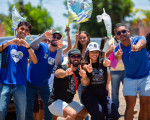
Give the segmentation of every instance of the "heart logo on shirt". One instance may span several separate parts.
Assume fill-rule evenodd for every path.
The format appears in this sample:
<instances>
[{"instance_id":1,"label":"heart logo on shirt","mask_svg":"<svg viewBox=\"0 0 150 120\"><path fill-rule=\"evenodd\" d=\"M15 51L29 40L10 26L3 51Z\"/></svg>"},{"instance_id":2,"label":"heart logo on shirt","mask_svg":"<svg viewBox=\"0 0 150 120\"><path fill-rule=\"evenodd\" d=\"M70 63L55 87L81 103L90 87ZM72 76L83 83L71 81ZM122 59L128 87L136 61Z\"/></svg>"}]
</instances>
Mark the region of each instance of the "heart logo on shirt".
<instances>
[{"instance_id":1,"label":"heart logo on shirt","mask_svg":"<svg viewBox=\"0 0 150 120\"><path fill-rule=\"evenodd\" d=\"M18 51L14 49L12 49L11 52L10 52L12 57L16 64L20 59L22 59L23 55L24 54L20 51Z\"/></svg>"}]
</instances>

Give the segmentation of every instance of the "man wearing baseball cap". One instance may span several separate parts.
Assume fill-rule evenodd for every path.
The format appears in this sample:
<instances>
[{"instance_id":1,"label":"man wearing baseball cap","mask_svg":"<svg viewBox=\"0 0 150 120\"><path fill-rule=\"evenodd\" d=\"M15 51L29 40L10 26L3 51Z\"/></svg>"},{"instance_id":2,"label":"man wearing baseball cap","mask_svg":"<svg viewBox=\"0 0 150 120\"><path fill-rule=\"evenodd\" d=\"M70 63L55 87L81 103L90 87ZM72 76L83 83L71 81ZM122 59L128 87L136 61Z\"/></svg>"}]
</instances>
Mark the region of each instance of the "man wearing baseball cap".
<instances>
[{"instance_id":1,"label":"man wearing baseball cap","mask_svg":"<svg viewBox=\"0 0 150 120\"><path fill-rule=\"evenodd\" d=\"M48 101L51 91L51 89L48 84L48 81L51 75L53 68L55 64L55 59L56 55L58 52L57 48L62 48L63 44L62 43L62 35L61 33L57 31L53 32L55 30L49 30L51 31L46 31L46 32L35 39L31 44L31 48L33 48L37 57L38 61L37 65L34 65L31 61L28 69L27 78L27 88L26 86L27 92L27 103L26 116L26 120L32 120L33 118L33 110L34 98L37 93L41 98L43 102L44 120L52 120L52 114L49 112L48 107ZM49 44L42 42L45 39L49 39L50 43L51 44Z\"/></svg>"},{"instance_id":2,"label":"man wearing baseball cap","mask_svg":"<svg viewBox=\"0 0 150 120\"><path fill-rule=\"evenodd\" d=\"M68 56L68 64L66 65L62 65L56 70L55 75L54 81L52 94L51 94L49 102L50 105L48 107L50 111L53 115L66 118L66 120L75 120L75 119L79 120L83 120L87 116L87 112L83 105L77 102L73 101L73 98L80 83L84 86L85 86L89 83L89 79L85 71L81 68L80 64L81 60L81 54L79 50L77 49L73 49L69 51Z\"/></svg>"}]
</instances>

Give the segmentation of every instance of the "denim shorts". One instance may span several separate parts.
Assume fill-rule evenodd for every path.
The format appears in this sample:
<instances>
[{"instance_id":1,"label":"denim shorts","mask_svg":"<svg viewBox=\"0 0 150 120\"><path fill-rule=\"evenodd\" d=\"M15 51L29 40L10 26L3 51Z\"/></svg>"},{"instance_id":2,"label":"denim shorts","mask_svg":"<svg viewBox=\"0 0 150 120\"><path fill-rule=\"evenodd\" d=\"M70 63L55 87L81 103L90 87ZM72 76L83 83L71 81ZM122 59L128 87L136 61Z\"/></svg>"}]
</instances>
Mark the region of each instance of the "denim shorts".
<instances>
[{"instance_id":1,"label":"denim shorts","mask_svg":"<svg viewBox=\"0 0 150 120\"><path fill-rule=\"evenodd\" d=\"M52 114L60 117L64 117L63 114L64 109L68 106L72 107L78 114L84 107L83 105L75 101L73 101L70 103L66 103L66 102L59 99L55 101L50 105L48 107L49 109Z\"/></svg>"},{"instance_id":2,"label":"denim shorts","mask_svg":"<svg viewBox=\"0 0 150 120\"><path fill-rule=\"evenodd\" d=\"M124 78L123 91L123 95L126 96L137 96L137 94L138 92L140 96L150 96L150 74L149 76L139 79Z\"/></svg>"}]
</instances>

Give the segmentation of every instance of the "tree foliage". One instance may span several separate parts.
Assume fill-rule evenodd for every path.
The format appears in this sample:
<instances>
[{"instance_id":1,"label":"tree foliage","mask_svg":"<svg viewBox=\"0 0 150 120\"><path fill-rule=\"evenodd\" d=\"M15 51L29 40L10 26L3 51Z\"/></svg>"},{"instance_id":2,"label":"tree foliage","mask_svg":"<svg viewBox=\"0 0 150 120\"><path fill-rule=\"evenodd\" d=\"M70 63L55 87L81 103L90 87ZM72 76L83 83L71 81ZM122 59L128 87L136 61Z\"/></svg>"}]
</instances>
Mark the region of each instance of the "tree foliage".
<instances>
[{"instance_id":1,"label":"tree foliage","mask_svg":"<svg viewBox=\"0 0 150 120\"><path fill-rule=\"evenodd\" d=\"M49 14L46 9L42 9L41 6L37 6L35 7L30 4L32 3L28 3L24 5L24 16L22 16L27 18L26 20L30 23L32 24L33 28L32 32L30 33L33 34L40 34L44 32L45 30L50 29L50 28L53 24L53 22L52 18ZM11 30L12 24L12 14L11 12L14 5L15 5L19 12L21 11L19 1L18 1L14 4L9 4L9 12L10 10L8 17L6 17L3 21L4 25L5 23L6 32L6 36L8 36L13 35L12 28Z\"/></svg>"},{"instance_id":2,"label":"tree foliage","mask_svg":"<svg viewBox=\"0 0 150 120\"><path fill-rule=\"evenodd\" d=\"M99 23L98 24L96 16L102 14L103 12L103 8L105 8L106 13L109 14L112 20L112 25L113 27L116 23L120 22L124 22L126 16L130 16L131 11L132 13L133 6L133 2L130 0L93 0L93 10L92 15L89 21L85 22L86 23L81 23L80 28L80 30L84 30L88 32L89 33L91 37L100 37L105 36L107 35L105 27L103 22ZM66 5L66 2L65 3Z\"/></svg>"},{"instance_id":3,"label":"tree foliage","mask_svg":"<svg viewBox=\"0 0 150 120\"><path fill-rule=\"evenodd\" d=\"M143 22L145 27L150 26L150 10L138 9L134 9L133 12L133 16L136 16L137 13L138 15L132 22L132 24L136 24L140 21L142 21Z\"/></svg>"}]
</instances>

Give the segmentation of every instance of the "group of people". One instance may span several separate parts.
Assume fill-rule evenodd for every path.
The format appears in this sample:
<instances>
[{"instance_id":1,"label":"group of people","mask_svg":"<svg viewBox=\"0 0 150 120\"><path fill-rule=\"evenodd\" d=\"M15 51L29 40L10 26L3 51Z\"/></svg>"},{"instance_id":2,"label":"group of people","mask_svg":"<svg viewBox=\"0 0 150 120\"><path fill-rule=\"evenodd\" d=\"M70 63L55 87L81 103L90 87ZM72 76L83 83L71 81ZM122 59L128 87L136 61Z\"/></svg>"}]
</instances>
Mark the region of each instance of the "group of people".
<instances>
[{"instance_id":1,"label":"group of people","mask_svg":"<svg viewBox=\"0 0 150 120\"><path fill-rule=\"evenodd\" d=\"M32 27L30 23L23 21L18 24L17 31L17 36L12 40L7 40L0 43L0 51L2 55L0 74L0 120L4 120L7 113L7 107L12 97L16 106L17 120L33 120L33 113L34 99L37 93L43 102L44 120L57 120L57 117L63 117L67 120L89 120L88 114L90 114L92 120L118 120L120 116L118 111L119 105L119 92L120 80L123 84L123 94L125 97L126 103L125 120L133 120L134 108L136 102L137 92L140 96L140 107L139 120L150 120L150 87L149 64L149 57L148 57L150 49L150 33L145 37L140 36L130 37L130 32L126 25L121 23L116 24L114 30L115 35L114 39L105 41L104 48L100 47L98 43L90 41L90 35L85 31L76 34L76 40L73 46L71 46L70 31L69 27L65 28L67 29L68 46L63 49L63 35L58 31L54 31L54 29L47 31L33 40L30 45L24 40L26 36L30 34ZM111 67L111 61L107 58L112 54L118 62L117 66L114 68ZM107 79L111 76L112 93L110 98L108 87L109 79ZM62 64L64 59L62 55L68 53L68 60L67 64ZM80 103L73 100L74 96L78 91ZM146 39L149 40L146 45ZM49 83L53 83L50 86Z\"/></svg>"}]
</instances>

